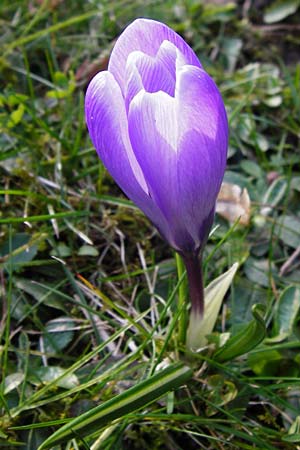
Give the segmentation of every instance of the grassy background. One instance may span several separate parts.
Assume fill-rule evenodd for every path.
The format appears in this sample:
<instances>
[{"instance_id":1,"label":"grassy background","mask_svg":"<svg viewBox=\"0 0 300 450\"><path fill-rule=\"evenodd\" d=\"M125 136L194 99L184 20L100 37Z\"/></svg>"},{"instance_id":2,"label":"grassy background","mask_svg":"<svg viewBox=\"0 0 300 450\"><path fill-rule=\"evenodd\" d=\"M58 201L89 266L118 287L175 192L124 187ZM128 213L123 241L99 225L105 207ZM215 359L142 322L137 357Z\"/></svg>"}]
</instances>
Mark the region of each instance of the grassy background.
<instances>
[{"instance_id":1,"label":"grassy background","mask_svg":"<svg viewBox=\"0 0 300 450\"><path fill-rule=\"evenodd\" d=\"M108 423L89 436L75 435L71 441L51 447L55 449L88 448L95 449L293 449L300 445L300 331L299 327L300 181L300 78L299 47L300 41L298 1L199 2L190 0L156 1L75 1L2 0L0 8L1 75L0 112L0 287L2 316L0 324L1 383L0 388L0 445L4 448L36 449L62 423L112 398L151 376L157 368L183 357L176 333L178 280L174 255L145 218L120 192L99 161L86 132L83 110L85 88L93 74L105 68L114 40L131 20L140 16L155 18L170 25L189 42L221 89L229 116L231 133L226 181L247 189L251 200L251 219L248 225L233 227L223 218L216 215L216 228L206 248L205 278L207 283L237 261L241 264L235 281L223 307L208 349L189 361L194 371L193 380L138 411L129 410L112 425ZM252 310L257 303L264 306L263 320L266 331L265 341L244 354L221 364L214 355L228 333L237 337L253 319Z\"/></svg>"}]
</instances>

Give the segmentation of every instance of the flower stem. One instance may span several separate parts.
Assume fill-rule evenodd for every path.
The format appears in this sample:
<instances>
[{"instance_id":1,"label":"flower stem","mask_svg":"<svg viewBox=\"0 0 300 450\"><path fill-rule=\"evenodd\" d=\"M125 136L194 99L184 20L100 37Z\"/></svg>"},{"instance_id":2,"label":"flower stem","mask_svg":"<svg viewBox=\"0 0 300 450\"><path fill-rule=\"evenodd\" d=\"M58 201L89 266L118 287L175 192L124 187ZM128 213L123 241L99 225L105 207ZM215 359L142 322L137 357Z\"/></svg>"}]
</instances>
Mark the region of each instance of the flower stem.
<instances>
[{"instance_id":1,"label":"flower stem","mask_svg":"<svg viewBox=\"0 0 300 450\"><path fill-rule=\"evenodd\" d=\"M189 286L189 289L191 301L191 313L196 315L201 318L203 317L204 309L204 292L202 270L202 258L197 255L187 255L189 256L182 255L183 261L186 268Z\"/></svg>"},{"instance_id":2,"label":"flower stem","mask_svg":"<svg viewBox=\"0 0 300 450\"><path fill-rule=\"evenodd\" d=\"M187 326L188 321L187 310L188 290L186 278L181 282L179 287L178 294L178 307L180 311L181 309L181 314L179 318L178 327L178 339L181 344L185 346ZM176 252L176 261L178 278L179 280L184 276L185 268L182 257Z\"/></svg>"}]
</instances>

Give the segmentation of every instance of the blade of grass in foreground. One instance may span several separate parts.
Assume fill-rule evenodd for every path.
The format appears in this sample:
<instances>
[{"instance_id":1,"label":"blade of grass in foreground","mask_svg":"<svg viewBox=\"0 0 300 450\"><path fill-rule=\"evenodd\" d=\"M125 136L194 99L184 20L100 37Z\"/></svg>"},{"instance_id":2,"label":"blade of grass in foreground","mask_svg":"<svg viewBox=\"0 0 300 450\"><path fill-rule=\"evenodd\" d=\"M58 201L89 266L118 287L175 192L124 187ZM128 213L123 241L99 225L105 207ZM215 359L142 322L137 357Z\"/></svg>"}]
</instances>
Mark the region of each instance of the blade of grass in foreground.
<instances>
[{"instance_id":1,"label":"blade of grass in foreground","mask_svg":"<svg viewBox=\"0 0 300 450\"><path fill-rule=\"evenodd\" d=\"M38 450L43 450L78 435L82 438L100 429L112 421L120 418L153 402L171 390L177 388L191 378L193 374L191 368L181 363L176 363L159 372L135 386L107 401L69 422L58 430L41 445Z\"/></svg>"},{"instance_id":2,"label":"blade of grass in foreground","mask_svg":"<svg viewBox=\"0 0 300 450\"><path fill-rule=\"evenodd\" d=\"M90 213L87 211L71 211L69 212L64 212L53 214L39 215L35 216L23 217L12 217L1 219L0 220L0 224L9 224L16 223L33 222L42 221L61 218L79 217L88 215Z\"/></svg>"}]
</instances>

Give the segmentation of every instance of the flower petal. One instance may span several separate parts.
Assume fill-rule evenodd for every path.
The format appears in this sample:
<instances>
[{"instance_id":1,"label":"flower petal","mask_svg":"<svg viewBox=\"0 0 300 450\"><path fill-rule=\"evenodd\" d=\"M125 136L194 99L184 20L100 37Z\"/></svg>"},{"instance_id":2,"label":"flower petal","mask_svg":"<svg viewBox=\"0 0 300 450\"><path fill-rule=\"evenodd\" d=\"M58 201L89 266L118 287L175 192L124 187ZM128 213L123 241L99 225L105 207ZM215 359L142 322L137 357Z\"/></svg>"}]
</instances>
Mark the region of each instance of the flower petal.
<instances>
[{"instance_id":1,"label":"flower petal","mask_svg":"<svg viewBox=\"0 0 300 450\"><path fill-rule=\"evenodd\" d=\"M170 225L171 230L171 234L168 239L170 244L178 250L190 248L192 252L194 245L192 239L186 231L180 212L180 204L177 177L177 125L175 104L175 100L164 92L148 93L142 90L133 100L130 106L128 120L130 141L134 152L137 159L147 180L150 195L153 200L161 210Z\"/></svg>"},{"instance_id":2,"label":"flower petal","mask_svg":"<svg viewBox=\"0 0 300 450\"><path fill-rule=\"evenodd\" d=\"M154 201L159 207L172 227L172 246L187 251L197 251L202 247L212 224L216 199L225 169L228 140L228 128L226 114L220 93L211 78L201 69L190 66L186 66L178 71L178 81L175 94L175 99L162 92L152 94L141 91L132 101L129 111L129 133L133 150L147 181L150 194Z\"/></svg>"},{"instance_id":3,"label":"flower petal","mask_svg":"<svg viewBox=\"0 0 300 450\"><path fill-rule=\"evenodd\" d=\"M183 219L189 232L196 242L197 235L201 240L206 238L204 229L199 228L207 219L210 223L216 200L221 184L225 169L228 144L228 125L225 108L220 94L213 80L202 69L186 66L179 71L175 97L177 105L177 114L180 118L178 133L179 137L178 160L178 180Z\"/></svg>"},{"instance_id":4,"label":"flower petal","mask_svg":"<svg viewBox=\"0 0 300 450\"><path fill-rule=\"evenodd\" d=\"M118 39L115 45L110 58L108 69L114 76L118 82L123 93L125 88L125 70L126 64L129 54L135 51L140 51L150 56L155 57L161 45L164 41L168 41L174 44L184 57L185 63L201 67L199 60L193 51L179 35L162 23L148 19L137 19L127 27Z\"/></svg>"},{"instance_id":5,"label":"flower petal","mask_svg":"<svg viewBox=\"0 0 300 450\"><path fill-rule=\"evenodd\" d=\"M126 66L126 81L127 79L125 94L127 104L129 104L131 100L141 89L141 86L147 92L152 93L162 91L173 97L175 92L176 78L176 71L186 63L183 56L177 48L170 41L164 41L160 47L155 57L150 56L140 51L135 51L129 54Z\"/></svg>"},{"instance_id":6,"label":"flower petal","mask_svg":"<svg viewBox=\"0 0 300 450\"><path fill-rule=\"evenodd\" d=\"M174 62L174 76L172 76L168 69L164 66L160 60L147 55L139 51L131 53L128 58L127 63L127 71L129 75L135 69L137 70L140 76L142 83L144 89L148 92L153 93L161 90L173 96L175 89L175 59Z\"/></svg>"},{"instance_id":7,"label":"flower petal","mask_svg":"<svg viewBox=\"0 0 300 450\"><path fill-rule=\"evenodd\" d=\"M142 89L143 89L151 93L161 91L165 92L173 97L175 92L176 80L176 71L185 64L185 59L178 49L170 41L164 41L161 45L158 52L155 57L149 56L139 51L133 51L128 57L126 68L126 83L124 97L125 97L126 109L128 111L130 102L137 93Z\"/></svg>"},{"instance_id":8,"label":"flower petal","mask_svg":"<svg viewBox=\"0 0 300 450\"><path fill-rule=\"evenodd\" d=\"M128 132L127 119L124 102L119 86L110 72L101 72L94 77L89 86L86 93L85 105L87 125L89 130L90 136L100 158L111 175L129 198L137 204L157 227L163 235L168 235L169 232L167 223L161 213L148 194L148 187L141 169L133 153L129 139Z\"/></svg>"},{"instance_id":9,"label":"flower petal","mask_svg":"<svg viewBox=\"0 0 300 450\"><path fill-rule=\"evenodd\" d=\"M124 191L130 189L130 186L138 184L147 194L147 185L141 170L131 150L130 143L128 139L127 122L123 99L118 85L111 74L108 72L99 72L93 79L89 85L86 95L86 117L91 139L97 151L99 156L111 174Z\"/></svg>"},{"instance_id":10,"label":"flower petal","mask_svg":"<svg viewBox=\"0 0 300 450\"><path fill-rule=\"evenodd\" d=\"M144 89L144 88L141 76L136 66L128 64L127 68L126 79L126 85L124 93L125 103L127 114L128 112L131 100L142 90Z\"/></svg>"}]
</instances>

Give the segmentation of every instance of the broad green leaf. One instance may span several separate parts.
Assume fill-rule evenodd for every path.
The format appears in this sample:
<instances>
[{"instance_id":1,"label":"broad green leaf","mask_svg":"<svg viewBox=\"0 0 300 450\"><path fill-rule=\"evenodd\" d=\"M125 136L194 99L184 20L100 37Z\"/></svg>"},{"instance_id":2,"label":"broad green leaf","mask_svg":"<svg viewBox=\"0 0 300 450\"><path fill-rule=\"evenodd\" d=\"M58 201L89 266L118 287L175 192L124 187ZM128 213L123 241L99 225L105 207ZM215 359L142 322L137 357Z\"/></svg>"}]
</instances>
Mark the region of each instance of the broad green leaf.
<instances>
[{"instance_id":1,"label":"broad green leaf","mask_svg":"<svg viewBox=\"0 0 300 450\"><path fill-rule=\"evenodd\" d=\"M30 314L31 306L26 299L25 299L23 295L22 297L15 289L12 294L11 301L11 317L17 321L22 320L22 319L26 314Z\"/></svg>"},{"instance_id":2,"label":"broad green leaf","mask_svg":"<svg viewBox=\"0 0 300 450\"><path fill-rule=\"evenodd\" d=\"M182 363L176 363L159 372L118 395L85 413L64 425L45 441L38 449L43 450L49 448L58 443L66 441L79 434L81 438L99 430L111 422L148 405L156 400L170 391L179 387L192 377L193 372L190 368Z\"/></svg>"},{"instance_id":3,"label":"broad green leaf","mask_svg":"<svg viewBox=\"0 0 300 450\"><path fill-rule=\"evenodd\" d=\"M229 270L214 280L205 288L204 297L205 308L204 309L204 316L202 320L198 315L192 314L190 316L190 321L187 333L187 348L192 351L199 349L205 346L207 342L206 336L212 332L216 322L223 299L227 291L231 284L238 267L236 262Z\"/></svg>"},{"instance_id":4,"label":"broad green leaf","mask_svg":"<svg viewBox=\"0 0 300 450\"><path fill-rule=\"evenodd\" d=\"M243 45L242 39L231 37L224 37L224 39L222 39L222 50L227 60L227 70L231 73L233 72L235 68Z\"/></svg>"},{"instance_id":5,"label":"broad green leaf","mask_svg":"<svg viewBox=\"0 0 300 450\"><path fill-rule=\"evenodd\" d=\"M4 381L4 394L7 394L19 386L23 381L25 377L24 373L17 372L7 376Z\"/></svg>"},{"instance_id":6,"label":"broad green leaf","mask_svg":"<svg viewBox=\"0 0 300 450\"><path fill-rule=\"evenodd\" d=\"M57 257L64 258L68 257L72 255L72 251L70 247L65 244L65 243L62 242L58 244L55 249L54 249L50 252L51 256L55 256Z\"/></svg>"},{"instance_id":7,"label":"broad green leaf","mask_svg":"<svg viewBox=\"0 0 300 450\"><path fill-rule=\"evenodd\" d=\"M270 149L270 144L268 140L264 135L257 133L255 137L255 139L256 143L261 151L265 152Z\"/></svg>"},{"instance_id":8,"label":"broad green leaf","mask_svg":"<svg viewBox=\"0 0 300 450\"><path fill-rule=\"evenodd\" d=\"M246 275L248 279L254 283L264 287L269 287L269 269L270 271L269 261L266 259L257 259L250 257L246 262L244 266L244 270Z\"/></svg>"},{"instance_id":9,"label":"broad green leaf","mask_svg":"<svg viewBox=\"0 0 300 450\"><path fill-rule=\"evenodd\" d=\"M249 191L249 189L251 186L248 179L244 174L235 172L229 170L225 172L224 181L228 183L235 184L239 185L241 188L245 188L246 187Z\"/></svg>"},{"instance_id":10,"label":"broad green leaf","mask_svg":"<svg viewBox=\"0 0 300 450\"><path fill-rule=\"evenodd\" d=\"M293 176L293 179L292 177L290 185L291 189L293 189L299 192L300 192L300 176Z\"/></svg>"},{"instance_id":11,"label":"broad green leaf","mask_svg":"<svg viewBox=\"0 0 300 450\"><path fill-rule=\"evenodd\" d=\"M78 255L83 256L91 256L96 257L100 254L99 253L96 247L89 245L84 245L80 247L78 251Z\"/></svg>"},{"instance_id":12,"label":"broad green leaf","mask_svg":"<svg viewBox=\"0 0 300 450\"><path fill-rule=\"evenodd\" d=\"M279 218L275 228L274 233L287 245L293 248L298 248L300 244L300 220L298 217L288 216L284 216Z\"/></svg>"},{"instance_id":13,"label":"broad green leaf","mask_svg":"<svg viewBox=\"0 0 300 450\"><path fill-rule=\"evenodd\" d=\"M261 213L262 215L266 215L270 213L274 210L274 206L278 205L279 203L283 198L287 190L288 186L288 185L287 181L285 177L281 177L276 179L275 179L269 187L263 198L262 202L264 206L261 209Z\"/></svg>"},{"instance_id":14,"label":"broad green leaf","mask_svg":"<svg viewBox=\"0 0 300 450\"><path fill-rule=\"evenodd\" d=\"M268 339L268 342L279 342L291 335L298 313L300 306L300 289L294 286L290 286L283 291L280 297L276 308L274 320L274 327L275 337Z\"/></svg>"},{"instance_id":15,"label":"broad green leaf","mask_svg":"<svg viewBox=\"0 0 300 450\"><path fill-rule=\"evenodd\" d=\"M250 353L248 357L248 363L251 368L256 375L263 376L274 376L277 372L279 366L282 362L283 357L282 357L281 353L277 350L272 349L272 347L268 348L267 347L261 351Z\"/></svg>"},{"instance_id":16,"label":"broad green leaf","mask_svg":"<svg viewBox=\"0 0 300 450\"><path fill-rule=\"evenodd\" d=\"M251 322L245 325L241 328L237 334L231 337L226 341L225 345L220 348L215 354L215 359L221 362L227 361L244 354L247 353L254 348L264 339L266 331L265 323L262 314L262 309L261 305L254 305L252 309L252 313L254 318Z\"/></svg>"},{"instance_id":17,"label":"broad green leaf","mask_svg":"<svg viewBox=\"0 0 300 450\"><path fill-rule=\"evenodd\" d=\"M3 265L5 269L12 267L12 270L15 271L21 268L21 266L30 261L36 256L38 248L37 245L40 239L44 239L46 235L42 235L32 238L28 233L17 233L12 236L10 240L5 241L0 250L0 255L3 259L4 263Z\"/></svg>"},{"instance_id":18,"label":"broad green leaf","mask_svg":"<svg viewBox=\"0 0 300 450\"><path fill-rule=\"evenodd\" d=\"M75 324L70 318L63 316L50 321L46 325L45 330L42 335L43 341L43 351L46 353L55 353L59 352L65 348L72 341L74 334L73 327L74 329Z\"/></svg>"},{"instance_id":19,"label":"broad green leaf","mask_svg":"<svg viewBox=\"0 0 300 450\"><path fill-rule=\"evenodd\" d=\"M264 14L264 23L270 24L278 22L295 13L300 5L300 0L276 0L267 8Z\"/></svg>"},{"instance_id":20,"label":"broad green leaf","mask_svg":"<svg viewBox=\"0 0 300 450\"><path fill-rule=\"evenodd\" d=\"M230 311L230 315L228 318L227 323L230 328L231 333L234 334L240 329L240 327L249 322L253 319L252 310L253 305L258 304L266 304L266 295L265 290L261 289L257 289L253 288L253 284L248 282L244 277L237 279L234 288L234 295L230 298L228 302L228 306Z\"/></svg>"},{"instance_id":21,"label":"broad green leaf","mask_svg":"<svg viewBox=\"0 0 300 450\"><path fill-rule=\"evenodd\" d=\"M53 292L53 288L51 285L45 284L42 285L34 282L34 281L24 278L17 278L15 283L16 287L23 291L27 293L37 300L37 302L42 303L54 308L59 309L65 311L65 296L60 296L59 292Z\"/></svg>"},{"instance_id":22,"label":"broad green leaf","mask_svg":"<svg viewBox=\"0 0 300 450\"><path fill-rule=\"evenodd\" d=\"M76 375L67 373L65 377L63 375L65 371L62 367L56 366L44 366L36 369L30 374L29 379L33 384L37 385L51 383L58 379L56 386L58 386L67 389L71 389L78 386L79 382Z\"/></svg>"},{"instance_id":23,"label":"broad green leaf","mask_svg":"<svg viewBox=\"0 0 300 450\"><path fill-rule=\"evenodd\" d=\"M258 178L258 179L263 177L264 175L264 173L262 169L256 162L249 160L246 159L241 161L240 165L244 172L245 172L253 177Z\"/></svg>"}]
</instances>

